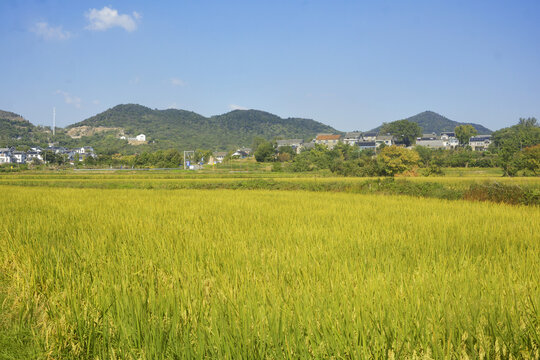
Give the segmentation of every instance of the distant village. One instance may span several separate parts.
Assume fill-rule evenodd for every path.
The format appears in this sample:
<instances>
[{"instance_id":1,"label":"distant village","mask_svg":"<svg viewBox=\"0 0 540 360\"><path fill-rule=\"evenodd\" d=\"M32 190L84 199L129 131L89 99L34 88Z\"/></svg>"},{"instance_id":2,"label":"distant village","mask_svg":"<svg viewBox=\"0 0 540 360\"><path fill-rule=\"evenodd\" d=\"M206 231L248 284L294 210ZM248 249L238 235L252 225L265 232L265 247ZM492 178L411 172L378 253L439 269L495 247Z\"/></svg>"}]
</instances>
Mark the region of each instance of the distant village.
<instances>
[{"instance_id":1,"label":"distant village","mask_svg":"<svg viewBox=\"0 0 540 360\"><path fill-rule=\"evenodd\" d=\"M306 142L302 139L285 139L276 141L277 148L286 147L291 147L296 153L313 148L317 144L323 145L331 149L341 142L352 146L356 146L363 150L375 150L381 146L388 146L395 145L397 139L389 134L385 135L374 132L348 132L344 136L339 134L319 134L311 141ZM0 148L0 164L8 164L47 163L46 154L51 153L63 156L71 163L82 162L89 158L98 158L93 148L88 146L71 149L51 145L44 149L40 147L33 147L27 151L18 151L14 148ZM443 132L438 135L434 133L424 134L416 139L416 146L422 146L433 149L453 149L461 145L453 132ZM208 160L209 164L222 163L229 154L233 158L245 158L252 155L252 148L242 147L231 154L227 152L216 152ZM491 143L491 135L479 135L471 137L468 144L473 151L485 151ZM143 133L135 137L125 139L142 142L147 140Z\"/></svg>"},{"instance_id":2,"label":"distant village","mask_svg":"<svg viewBox=\"0 0 540 360\"><path fill-rule=\"evenodd\" d=\"M46 157L48 152L57 155L64 155L68 161L73 163L77 161L81 162L90 157L95 159L97 156L92 147L87 146L79 148L69 149L64 147L50 146L44 149L38 146L30 148L28 151L18 151L14 148L0 148L0 164L12 163L15 164L40 163L44 163L48 162Z\"/></svg>"},{"instance_id":3,"label":"distant village","mask_svg":"<svg viewBox=\"0 0 540 360\"><path fill-rule=\"evenodd\" d=\"M318 134L312 142L305 142L301 139L297 139L277 140L277 147L290 146L298 153L305 149L311 148L316 144L326 145L330 150L340 142L353 146L357 146L361 149L367 149L374 150L383 145L387 146L396 145L396 138L390 134L384 135L374 132L347 132L344 136L337 134ZM428 134L424 134L416 139L416 146L422 146L433 149L453 149L461 145L453 132L443 132L439 135L434 133ZM482 151L487 149L491 143L491 135L478 135L470 138L468 145L475 151Z\"/></svg>"},{"instance_id":4,"label":"distant village","mask_svg":"<svg viewBox=\"0 0 540 360\"><path fill-rule=\"evenodd\" d=\"M396 145L397 141L396 137L389 134L383 135L376 132L349 132L344 135L336 134L319 134L311 141L306 142L302 139L290 139L276 140L276 145L277 149L284 147L291 147L298 154L303 151L311 149L317 144L323 145L332 150L339 142L353 146L357 146L362 150L375 150L381 146L389 146ZM415 146L422 146L432 149L445 149L449 150L457 148L460 144L454 132L442 132L439 136L436 133L424 134L416 139ZM491 143L491 135L479 135L471 137L468 144L473 151L486 151ZM252 152L250 148L240 148L230 155L233 158L244 158L250 156ZM221 163L229 153L226 152L216 152L209 162Z\"/></svg>"}]
</instances>

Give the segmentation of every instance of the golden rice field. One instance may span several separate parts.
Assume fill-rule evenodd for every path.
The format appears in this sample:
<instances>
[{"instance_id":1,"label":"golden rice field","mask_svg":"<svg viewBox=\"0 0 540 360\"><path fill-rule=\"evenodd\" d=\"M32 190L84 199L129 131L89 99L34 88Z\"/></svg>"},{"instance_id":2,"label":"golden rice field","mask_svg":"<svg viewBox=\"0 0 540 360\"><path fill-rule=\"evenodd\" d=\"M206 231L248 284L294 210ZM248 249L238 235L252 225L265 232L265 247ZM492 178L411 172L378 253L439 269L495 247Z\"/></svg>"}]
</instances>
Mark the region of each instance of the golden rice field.
<instances>
[{"instance_id":1,"label":"golden rice field","mask_svg":"<svg viewBox=\"0 0 540 360\"><path fill-rule=\"evenodd\" d=\"M338 359L401 358L518 358L539 359L540 353L540 208L480 202L326 192L249 190L183 190L106 189L8 185L0 182L3 212L0 218L0 359L57 358L90 359L231 358L333 358Z\"/></svg>"},{"instance_id":2,"label":"golden rice field","mask_svg":"<svg viewBox=\"0 0 540 360\"><path fill-rule=\"evenodd\" d=\"M360 184L378 177L346 177L326 176L322 177L318 174L302 173L276 173L268 172L200 174L187 172L151 172L145 171L101 172L77 172L39 173L33 172L17 174L0 174L0 186L6 185L72 187L86 187L107 188L116 187L143 188L147 187L160 188L173 188L177 186L190 186L194 184L224 184L245 181L265 180L280 183L286 182L291 183L320 184L336 183L345 184ZM540 177L463 176L443 176L439 177L405 177L400 179L417 183L437 183L451 186L455 188L465 188L474 183L484 183L497 182L503 184L530 186L540 188Z\"/></svg>"}]
</instances>

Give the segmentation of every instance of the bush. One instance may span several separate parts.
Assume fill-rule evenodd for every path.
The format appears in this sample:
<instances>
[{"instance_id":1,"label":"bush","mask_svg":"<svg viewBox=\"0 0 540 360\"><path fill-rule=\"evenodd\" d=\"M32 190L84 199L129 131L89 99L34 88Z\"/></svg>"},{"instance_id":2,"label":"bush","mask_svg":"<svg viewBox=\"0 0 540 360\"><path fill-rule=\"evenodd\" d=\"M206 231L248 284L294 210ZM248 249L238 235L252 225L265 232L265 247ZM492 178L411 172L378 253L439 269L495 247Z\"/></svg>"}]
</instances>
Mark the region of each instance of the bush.
<instances>
[{"instance_id":1,"label":"bush","mask_svg":"<svg viewBox=\"0 0 540 360\"><path fill-rule=\"evenodd\" d=\"M272 164L272 171L275 172L282 172L283 170L281 162L276 162Z\"/></svg>"},{"instance_id":2,"label":"bush","mask_svg":"<svg viewBox=\"0 0 540 360\"><path fill-rule=\"evenodd\" d=\"M444 172L440 166L433 164L432 165L428 167L421 170L420 173L424 176L444 176L445 173Z\"/></svg>"},{"instance_id":3,"label":"bush","mask_svg":"<svg viewBox=\"0 0 540 360\"><path fill-rule=\"evenodd\" d=\"M420 160L418 153L414 150L410 150L402 147L394 146L389 146L382 149L378 157L382 172L386 175L392 176L412 169L417 166Z\"/></svg>"},{"instance_id":4,"label":"bush","mask_svg":"<svg viewBox=\"0 0 540 360\"><path fill-rule=\"evenodd\" d=\"M536 189L527 189L517 185L507 185L495 182L496 183L480 184L472 184L468 190L464 193L464 199L470 200L500 202L511 204L536 205L540 205L540 190Z\"/></svg>"}]
</instances>

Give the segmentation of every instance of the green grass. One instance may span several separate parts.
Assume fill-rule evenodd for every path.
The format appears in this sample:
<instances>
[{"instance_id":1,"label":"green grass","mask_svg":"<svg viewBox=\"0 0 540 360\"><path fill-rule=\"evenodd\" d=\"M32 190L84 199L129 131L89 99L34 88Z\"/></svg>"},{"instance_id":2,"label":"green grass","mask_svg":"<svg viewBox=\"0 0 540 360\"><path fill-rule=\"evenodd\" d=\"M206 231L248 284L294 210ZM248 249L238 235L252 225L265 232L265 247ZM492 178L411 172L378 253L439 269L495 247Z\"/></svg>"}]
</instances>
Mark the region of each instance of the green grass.
<instances>
[{"instance_id":1,"label":"green grass","mask_svg":"<svg viewBox=\"0 0 540 360\"><path fill-rule=\"evenodd\" d=\"M0 358L206 358L475 358L538 358L540 342L540 290L538 278L540 271L540 208L500 204L326 192L243 190L115 190L6 186L2 186L4 213L20 216L3 216L0 225L0 346Z\"/></svg>"},{"instance_id":2,"label":"green grass","mask_svg":"<svg viewBox=\"0 0 540 360\"><path fill-rule=\"evenodd\" d=\"M445 176L456 177L503 177L503 170L500 168L445 168L443 169Z\"/></svg>"}]
</instances>

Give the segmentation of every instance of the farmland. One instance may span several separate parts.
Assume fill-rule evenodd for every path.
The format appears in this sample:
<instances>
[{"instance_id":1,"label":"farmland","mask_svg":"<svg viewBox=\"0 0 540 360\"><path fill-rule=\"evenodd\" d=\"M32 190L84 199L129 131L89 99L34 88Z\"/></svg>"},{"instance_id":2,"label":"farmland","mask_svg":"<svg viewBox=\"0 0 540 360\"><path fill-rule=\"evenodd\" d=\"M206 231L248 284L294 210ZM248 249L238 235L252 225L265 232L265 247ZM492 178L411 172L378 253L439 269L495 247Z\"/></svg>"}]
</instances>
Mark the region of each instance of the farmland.
<instances>
[{"instance_id":1,"label":"farmland","mask_svg":"<svg viewBox=\"0 0 540 360\"><path fill-rule=\"evenodd\" d=\"M540 208L536 206L337 191L314 184L354 184L377 179L290 177L275 175L206 175L202 178L183 173L129 174L68 174L31 173L0 176L3 214L0 229L0 358L366 358L483 358L539 358L540 341ZM449 177L407 180L411 183L436 183L458 191L485 179ZM277 190L207 187L199 184L240 184L251 181L285 185ZM538 178L504 180L500 182L538 189ZM289 184L309 184L300 189Z\"/></svg>"}]
</instances>

